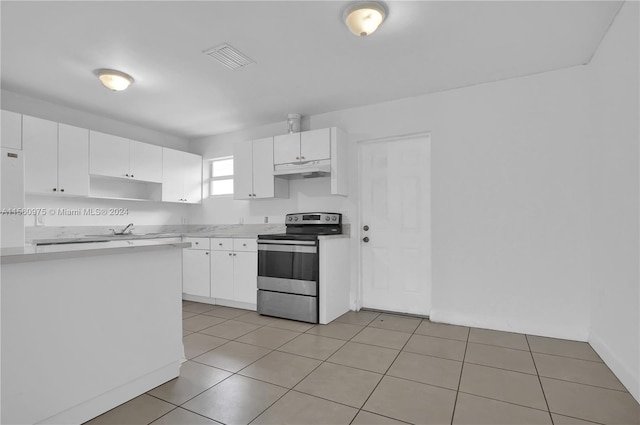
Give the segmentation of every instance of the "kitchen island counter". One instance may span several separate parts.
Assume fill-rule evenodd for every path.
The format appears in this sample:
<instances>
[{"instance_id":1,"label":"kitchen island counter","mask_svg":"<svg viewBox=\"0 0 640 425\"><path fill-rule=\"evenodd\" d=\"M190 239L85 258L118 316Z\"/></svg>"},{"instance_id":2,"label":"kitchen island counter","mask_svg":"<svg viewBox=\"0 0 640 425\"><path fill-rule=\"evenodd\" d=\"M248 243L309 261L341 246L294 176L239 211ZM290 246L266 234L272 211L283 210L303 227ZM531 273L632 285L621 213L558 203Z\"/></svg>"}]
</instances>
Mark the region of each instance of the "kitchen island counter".
<instances>
[{"instance_id":1,"label":"kitchen island counter","mask_svg":"<svg viewBox=\"0 0 640 425\"><path fill-rule=\"evenodd\" d=\"M182 241L181 237L173 237L118 240L96 241L77 239L72 240L66 239L58 239L56 244L36 246L32 245L21 247L0 249L0 260L2 265L7 264L25 262L104 255L117 254L128 252L144 250L151 250L169 248L188 248L190 243Z\"/></svg>"},{"instance_id":2,"label":"kitchen island counter","mask_svg":"<svg viewBox=\"0 0 640 425\"><path fill-rule=\"evenodd\" d=\"M190 246L179 238L34 246L2 250L1 285L1 423L53 423L80 424L178 376L184 356L181 325L181 285L182 248Z\"/></svg>"}]
</instances>

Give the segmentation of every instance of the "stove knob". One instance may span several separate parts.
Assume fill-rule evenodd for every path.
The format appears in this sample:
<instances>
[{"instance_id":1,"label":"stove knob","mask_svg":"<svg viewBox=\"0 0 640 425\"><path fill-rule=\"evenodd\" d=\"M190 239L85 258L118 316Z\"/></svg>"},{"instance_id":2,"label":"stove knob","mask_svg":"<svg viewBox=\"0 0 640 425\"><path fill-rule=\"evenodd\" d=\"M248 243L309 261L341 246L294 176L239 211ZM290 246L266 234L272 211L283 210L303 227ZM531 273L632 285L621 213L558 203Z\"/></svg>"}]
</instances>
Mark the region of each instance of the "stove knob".
<instances>
[{"instance_id":1,"label":"stove knob","mask_svg":"<svg viewBox=\"0 0 640 425\"><path fill-rule=\"evenodd\" d=\"M326 216L325 219L326 221L330 221L332 219L328 216Z\"/></svg>"},{"instance_id":2,"label":"stove knob","mask_svg":"<svg viewBox=\"0 0 640 425\"><path fill-rule=\"evenodd\" d=\"M296 215L294 218L294 221L298 221L298 217Z\"/></svg>"},{"instance_id":3,"label":"stove knob","mask_svg":"<svg viewBox=\"0 0 640 425\"><path fill-rule=\"evenodd\" d=\"M290 216L286 219L289 221L292 221L293 219L294 218Z\"/></svg>"},{"instance_id":4,"label":"stove knob","mask_svg":"<svg viewBox=\"0 0 640 425\"><path fill-rule=\"evenodd\" d=\"M332 221L337 221L337 216L333 216L332 219Z\"/></svg>"}]
</instances>

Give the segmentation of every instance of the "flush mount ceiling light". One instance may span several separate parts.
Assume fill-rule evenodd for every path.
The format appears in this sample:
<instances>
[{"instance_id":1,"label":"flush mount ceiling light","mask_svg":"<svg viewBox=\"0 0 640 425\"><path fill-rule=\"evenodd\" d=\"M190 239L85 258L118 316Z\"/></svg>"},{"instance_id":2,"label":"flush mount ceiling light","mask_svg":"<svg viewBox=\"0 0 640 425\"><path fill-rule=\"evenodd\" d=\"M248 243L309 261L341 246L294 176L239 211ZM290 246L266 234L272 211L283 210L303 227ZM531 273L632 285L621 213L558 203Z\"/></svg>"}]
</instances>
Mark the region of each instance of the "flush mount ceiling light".
<instances>
[{"instance_id":1,"label":"flush mount ceiling light","mask_svg":"<svg viewBox=\"0 0 640 425\"><path fill-rule=\"evenodd\" d=\"M134 80L131 76L123 72L115 70L107 69L99 69L95 73L103 85L107 88L114 91L121 91L127 89Z\"/></svg>"},{"instance_id":2,"label":"flush mount ceiling light","mask_svg":"<svg viewBox=\"0 0 640 425\"><path fill-rule=\"evenodd\" d=\"M387 15L387 8L382 2L358 2L348 6L343 13L343 19L349 29L354 35L361 36L367 36L373 33L385 19Z\"/></svg>"}]
</instances>

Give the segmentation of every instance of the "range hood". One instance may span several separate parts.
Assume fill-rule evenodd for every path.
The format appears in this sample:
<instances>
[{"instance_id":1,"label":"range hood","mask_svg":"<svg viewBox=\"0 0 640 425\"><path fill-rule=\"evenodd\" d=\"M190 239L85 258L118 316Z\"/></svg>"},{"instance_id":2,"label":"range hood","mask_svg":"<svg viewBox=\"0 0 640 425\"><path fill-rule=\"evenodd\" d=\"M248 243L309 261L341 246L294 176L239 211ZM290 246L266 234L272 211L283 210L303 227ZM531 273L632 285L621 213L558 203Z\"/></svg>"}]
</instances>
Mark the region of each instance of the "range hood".
<instances>
[{"instance_id":1,"label":"range hood","mask_svg":"<svg viewBox=\"0 0 640 425\"><path fill-rule=\"evenodd\" d=\"M331 167L330 160L319 160L315 161L309 161L296 163L282 164L275 165L274 170L274 176L287 179L298 179L330 176Z\"/></svg>"}]
</instances>

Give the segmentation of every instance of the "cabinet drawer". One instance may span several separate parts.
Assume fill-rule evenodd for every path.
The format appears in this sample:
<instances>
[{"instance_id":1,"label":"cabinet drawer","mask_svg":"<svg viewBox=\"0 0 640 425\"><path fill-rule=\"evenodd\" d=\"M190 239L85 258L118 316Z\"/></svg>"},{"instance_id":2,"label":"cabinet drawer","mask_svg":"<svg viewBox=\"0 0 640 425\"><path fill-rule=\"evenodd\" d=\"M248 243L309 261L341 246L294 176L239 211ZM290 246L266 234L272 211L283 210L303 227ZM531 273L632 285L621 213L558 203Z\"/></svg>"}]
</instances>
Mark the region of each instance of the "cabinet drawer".
<instances>
[{"instance_id":1,"label":"cabinet drawer","mask_svg":"<svg viewBox=\"0 0 640 425\"><path fill-rule=\"evenodd\" d=\"M231 238L212 238L211 241L211 250L229 250L229 251L233 250L233 239Z\"/></svg>"},{"instance_id":2,"label":"cabinet drawer","mask_svg":"<svg viewBox=\"0 0 640 425\"><path fill-rule=\"evenodd\" d=\"M192 245L190 249L206 250L210 250L209 245L210 238L200 238L186 237L188 238L184 238L184 242L190 242Z\"/></svg>"},{"instance_id":3,"label":"cabinet drawer","mask_svg":"<svg viewBox=\"0 0 640 425\"><path fill-rule=\"evenodd\" d=\"M257 252L257 239L234 238L233 241L233 247L234 251L244 251Z\"/></svg>"}]
</instances>

